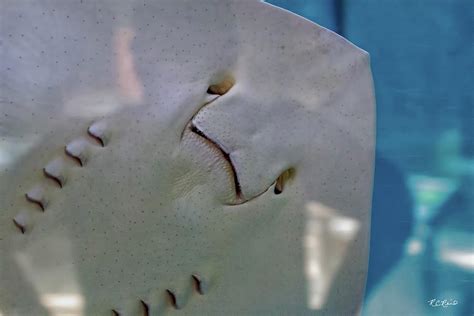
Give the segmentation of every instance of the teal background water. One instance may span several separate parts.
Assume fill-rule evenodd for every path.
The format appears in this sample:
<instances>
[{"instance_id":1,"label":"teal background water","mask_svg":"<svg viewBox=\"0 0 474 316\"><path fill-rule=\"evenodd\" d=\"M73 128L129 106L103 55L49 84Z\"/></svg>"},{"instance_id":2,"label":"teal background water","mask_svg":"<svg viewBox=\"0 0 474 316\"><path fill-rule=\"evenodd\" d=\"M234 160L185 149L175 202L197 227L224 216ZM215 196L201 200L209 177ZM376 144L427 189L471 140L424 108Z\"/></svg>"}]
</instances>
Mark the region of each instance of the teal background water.
<instances>
[{"instance_id":1,"label":"teal background water","mask_svg":"<svg viewBox=\"0 0 474 316\"><path fill-rule=\"evenodd\" d=\"M474 269L474 95L473 91L474 51L474 2L469 0L271 0L268 2L296 13L340 34L370 53L377 100L377 146L373 199L369 266L363 315L473 315ZM445 307L439 306L444 299Z\"/></svg>"}]
</instances>

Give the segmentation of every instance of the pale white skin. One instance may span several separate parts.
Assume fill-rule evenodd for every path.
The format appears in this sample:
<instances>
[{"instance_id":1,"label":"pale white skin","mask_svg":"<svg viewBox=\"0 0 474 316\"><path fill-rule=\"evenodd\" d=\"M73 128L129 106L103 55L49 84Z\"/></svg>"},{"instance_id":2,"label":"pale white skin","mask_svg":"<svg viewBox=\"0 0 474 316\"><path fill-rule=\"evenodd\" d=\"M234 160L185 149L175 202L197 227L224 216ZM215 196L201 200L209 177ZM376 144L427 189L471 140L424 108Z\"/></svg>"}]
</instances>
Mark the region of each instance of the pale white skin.
<instances>
[{"instance_id":1,"label":"pale white skin","mask_svg":"<svg viewBox=\"0 0 474 316\"><path fill-rule=\"evenodd\" d=\"M25 1L3 4L2 18L8 18L0 34L8 50L1 68L11 68L2 79L2 160L0 184L0 312L6 315L76 314L107 315L114 310L122 315L143 315L145 302L149 314L172 313L195 315L356 314L362 298L366 272L374 139L374 101L368 55L340 37L308 21L258 1L190 1L116 4L106 3L83 4L45 1L34 6ZM325 285L322 305L312 306L308 297L307 253L308 211L317 205L326 212L315 217L325 233L317 235L322 281ZM241 185L242 197L238 200L229 164L217 148L187 128L191 122L229 153ZM326 225L334 217L348 219L358 228L344 241ZM206 94L208 86L230 75L236 83L224 96ZM279 195L274 194L275 179L290 167L296 174ZM34 188L41 188L44 209L24 196ZM83 166L63 152L66 145L81 154ZM44 167L61 177L61 185L41 172ZM196 288L192 275L198 276L206 290L203 296ZM103 139L104 147L86 131L91 127ZM166 289L175 294L175 307ZM48 164L53 161L62 161L62 166Z\"/></svg>"}]
</instances>

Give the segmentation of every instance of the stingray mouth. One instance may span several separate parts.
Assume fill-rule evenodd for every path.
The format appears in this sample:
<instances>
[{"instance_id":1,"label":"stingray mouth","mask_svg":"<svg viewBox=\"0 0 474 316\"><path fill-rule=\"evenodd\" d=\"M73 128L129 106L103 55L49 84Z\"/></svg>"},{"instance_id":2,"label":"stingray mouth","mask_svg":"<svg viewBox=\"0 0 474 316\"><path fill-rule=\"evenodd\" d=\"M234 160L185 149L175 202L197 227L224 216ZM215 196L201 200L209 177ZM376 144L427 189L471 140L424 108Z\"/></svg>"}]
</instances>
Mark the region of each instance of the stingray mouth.
<instances>
[{"instance_id":1,"label":"stingray mouth","mask_svg":"<svg viewBox=\"0 0 474 316\"><path fill-rule=\"evenodd\" d=\"M217 150L221 153L222 156L228 164L230 169L234 184L235 191L237 200L243 200L241 186L238 177L235 165L233 163L229 153L225 150L223 148L219 143L213 140L209 137L202 131L195 126L191 121L188 128L191 130L190 131L196 134L202 138Z\"/></svg>"},{"instance_id":2,"label":"stingray mouth","mask_svg":"<svg viewBox=\"0 0 474 316\"><path fill-rule=\"evenodd\" d=\"M231 181L231 185L233 188L233 196L230 200L226 200L223 204L230 205L240 205L252 201L266 192L272 187L275 195L282 194L286 182L294 177L294 168L290 168L282 172L268 187L264 187L261 191L249 197L244 196L238 170L236 166L237 164L233 161L231 152L222 144L212 137L196 124L194 118L205 108L227 93L231 89L235 82L232 77L226 76L217 84L210 85L207 91L208 95L216 96L202 105L199 109L190 119L181 133L181 141L185 135L194 135L194 139L193 143L197 143L204 144L211 153L212 157L220 161L221 168L225 170L228 177Z\"/></svg>"},{"instance_id":3,"label":"stingray mouth","mask_svg":"<svg viewBox=\"0 0 474 316\"><path fill-rule=\"evenodd\" d=\"M211 84L207 89L206 93L211 96L216 96L208 102L202 105L196 113L191 118L186 125L181 135L181 139L183 139L185 133L187 132L197 136L199 141L205 144L225 165L224 169L231 179L234 192L234 196L231 201L228 201L224 204L231 205L237 205L242 204L254 199L264 193L268 188L263 192L249 199L247 199L243 196L242 189L236 166L231 157L231 153L221 144L208 135L193 122L194 119L202 109L211 104L224 95L232 88L235 83L234 77L226 75L221 78L221 80L215 84Z\"/></svg>"},{"instance_id":4,"label":"stingray mouth","mask_svg":"<svg viewBox=\"0 0 474 316\"><path fill-rule=\"evenodd\" d=\"M194 124L191 120L187 125L183 134L187 132L195 135L198 141L206 145L220 161L224 163L226 173L231 179L233 190L234 192L231 201L226 201L224 204L232 206L239 205L252 201L266 192L274 185L274 193L279 194L284 190L280 180L280 177L268 187L259 193L250 198L246 198L243 193L238 171L235 164L232 159L230 152L225 149L225 147L205 133L205 132Z\"/></svg>"}]
</instances>

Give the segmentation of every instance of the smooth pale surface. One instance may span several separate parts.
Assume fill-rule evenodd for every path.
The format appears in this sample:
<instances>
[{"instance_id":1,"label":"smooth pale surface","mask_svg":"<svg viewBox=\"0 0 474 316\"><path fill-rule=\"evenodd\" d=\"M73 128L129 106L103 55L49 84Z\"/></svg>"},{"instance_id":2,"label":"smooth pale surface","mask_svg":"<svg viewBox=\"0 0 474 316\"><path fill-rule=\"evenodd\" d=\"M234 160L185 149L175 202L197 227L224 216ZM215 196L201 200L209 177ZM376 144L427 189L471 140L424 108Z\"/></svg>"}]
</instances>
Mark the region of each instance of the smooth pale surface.
<instances>
[{"instance_id":1,"label":"smooth pale surface","mask_svg":"<svg viewBox=\"0 0 474 316\"><path fill-rule=\"evenodd\" d=\"M175 293L180 313L194 315L221 314L352 314L358 311L363 294L366 271L374 140L374 100L368 55L339 36L297 16L257 1L158 1L148 2L78 1L2 1L1 6L1 105L0 132L0 313L11 315L110 314L112 309L126 315L143 315L141 300L149 306L151 315L176 312L166 294L167 288ZM246 199L261 195L242 205L228 205L236 197L226 161L196 135L183 130L190 120L231 154ZM229 72L237 81L229 92L202 108L213 97L206 94L207 87ZM273 182L288 167L295 168L295 176L280 196L273 193ZM196 274L209 286L206 295L200 295L193 287L191 275ZM52 163L51 172L61 177L62 188L41 171ZM46 206L44 210L24 197L31 189ZM63 153L66 145L85 162L83 166ZM23 235L13 222L13 218L26 229ZM92 132L96 139L86 132L95 121Z\"/></svg>"}]
</instances>

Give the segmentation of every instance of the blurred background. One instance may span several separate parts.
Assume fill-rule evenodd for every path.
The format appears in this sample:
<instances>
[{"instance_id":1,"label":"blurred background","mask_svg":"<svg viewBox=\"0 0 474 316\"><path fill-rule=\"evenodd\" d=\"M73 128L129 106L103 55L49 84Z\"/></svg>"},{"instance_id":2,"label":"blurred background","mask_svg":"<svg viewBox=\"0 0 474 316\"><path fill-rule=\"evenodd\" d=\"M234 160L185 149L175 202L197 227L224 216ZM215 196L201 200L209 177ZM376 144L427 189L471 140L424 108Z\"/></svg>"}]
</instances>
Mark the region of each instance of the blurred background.
<instances>
[{"instance_id":1,"label":"blurred background","mask_svg":"<svg viewBox=\"0 0 474 316\"><path fill-rule=\"evenodd\" d=\"M370 53L377 101L377 145L372 214L369 266L363 315L474 315L474 99L474 0L269 0L268 2L309 19L343 36Z\"/></svg>"}]
</instances>

